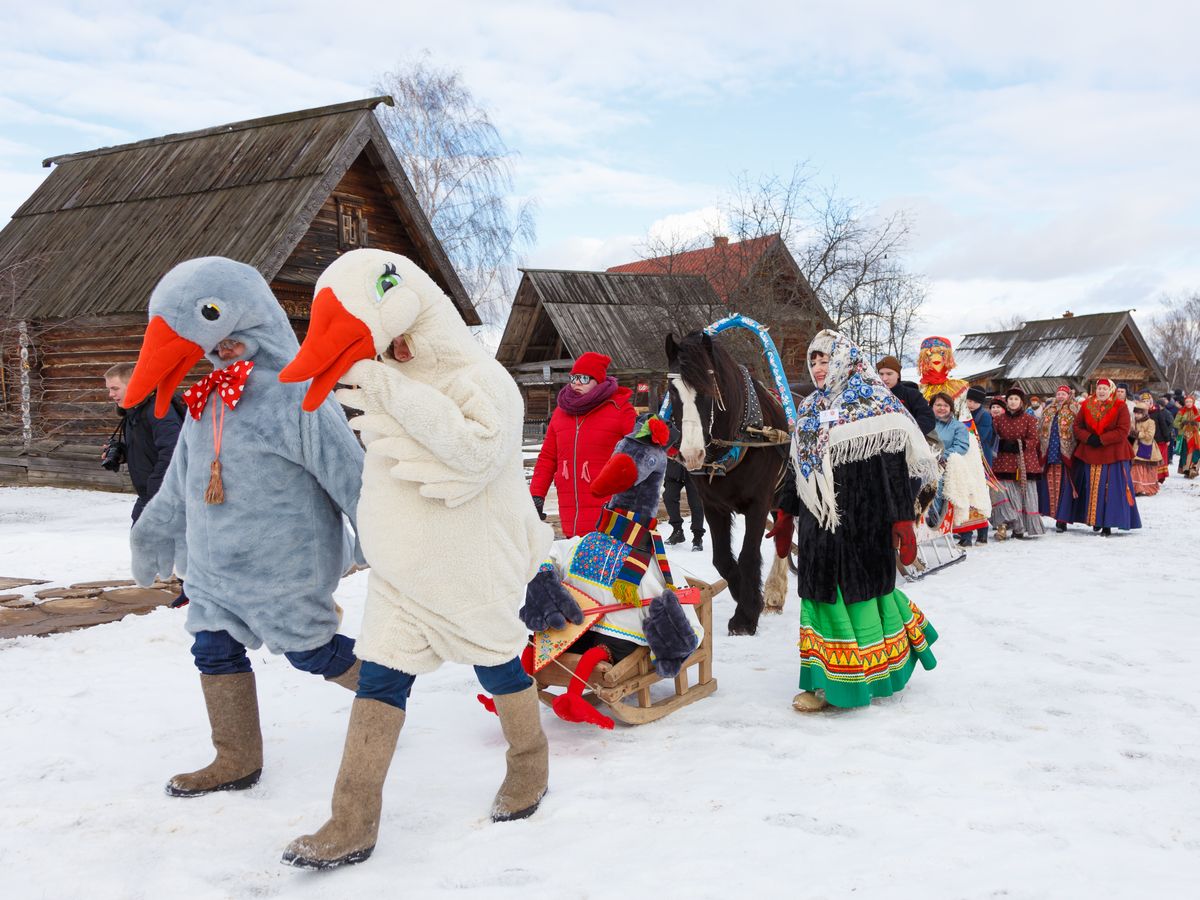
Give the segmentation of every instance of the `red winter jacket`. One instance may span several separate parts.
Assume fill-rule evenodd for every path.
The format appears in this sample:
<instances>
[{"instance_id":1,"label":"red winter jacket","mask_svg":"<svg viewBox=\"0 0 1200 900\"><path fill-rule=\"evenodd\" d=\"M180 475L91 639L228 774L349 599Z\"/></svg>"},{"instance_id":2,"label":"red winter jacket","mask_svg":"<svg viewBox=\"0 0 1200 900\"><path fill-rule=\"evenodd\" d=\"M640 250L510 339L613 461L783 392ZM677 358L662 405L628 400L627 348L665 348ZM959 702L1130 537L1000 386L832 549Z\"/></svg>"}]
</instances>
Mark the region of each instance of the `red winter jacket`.
<instances>
[{"instance_id":1,"label":"red winter jacket","mask_svg":"<svg viewBox=\"0 0 1200 900\"><path fill-rule=\"evenodd\" d=\"M610 498L593 496L589 486L611 456L616 443L634 428L636 412L630 402L632 391L622 386L609 398L587 413L575 417L558 408L553 412L535 467L530 487L532 496L543 497L547 494L552 477L557 491L560 517L564 536L571 537L594 531L602 507Z\"/></svg>"},{"instance_id":2,"label":"red winter jacket","mask_svg":"<svg viewBox=\"0 0 1200 900\"><path fill-rule=\"evenodd\" d=\"M1126 404L1114 399L1102 403L1094 397L1089 397L1082 404L1073 426L1078 443L1074 454L1074 458L1090 465L1107 464L1132 459L1133 454L1128 439L1130 416ZM1087 441L1093 434L1099 435L1102 447L1092 447Z\"/></svg>"}]
</instances>

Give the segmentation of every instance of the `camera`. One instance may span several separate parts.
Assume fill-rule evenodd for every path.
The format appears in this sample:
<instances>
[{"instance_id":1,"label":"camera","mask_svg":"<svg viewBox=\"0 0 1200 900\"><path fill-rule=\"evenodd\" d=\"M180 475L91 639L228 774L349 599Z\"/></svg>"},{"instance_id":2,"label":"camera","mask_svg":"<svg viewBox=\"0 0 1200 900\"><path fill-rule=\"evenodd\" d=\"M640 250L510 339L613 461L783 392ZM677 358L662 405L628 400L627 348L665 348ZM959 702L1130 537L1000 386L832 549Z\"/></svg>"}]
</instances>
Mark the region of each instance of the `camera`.
<instances>
[{"instance_id":1,"label":"camera","mask_svg":"<svg viewBox=\"0 0 1200 900\"><path fill-rule=\"evenodd\" d=\"M126 460L126 446L119 428L107 440L102 450L100 464L102 468L114 472L118 472L121 466Z\"/></svg>"}]
</instances>

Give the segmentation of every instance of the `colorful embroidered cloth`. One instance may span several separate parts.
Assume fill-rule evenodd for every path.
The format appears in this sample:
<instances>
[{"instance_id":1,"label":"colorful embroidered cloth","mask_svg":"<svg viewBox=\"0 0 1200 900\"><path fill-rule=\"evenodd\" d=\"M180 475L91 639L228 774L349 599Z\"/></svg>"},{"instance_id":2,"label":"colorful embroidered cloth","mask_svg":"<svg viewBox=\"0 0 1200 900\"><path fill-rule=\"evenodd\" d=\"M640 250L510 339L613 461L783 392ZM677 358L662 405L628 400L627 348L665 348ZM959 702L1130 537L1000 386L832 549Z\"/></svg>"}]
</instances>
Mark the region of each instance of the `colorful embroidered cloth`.
<instances>
[{"instance_id":1,"label":"colorful embroidered cloth","mask_svg":"<svg viewBox=\"0 0 1200 900\"><path fill-rule=\"evenodd\" d=\"M582 566L606 561L602 577L612 579L605 582L617 600L628 605L642 606L637 590L647 570L652 554L657 560L667 587L674 587L669 564L662 539L655 530L656 519L625 510L606 508L602 510L595 534L604 535L624 545L619 561L612 555L612 550L605 554L603 561L594 554L599 547L584 549L592 535L588 535L577 551L572 562L572 574L581 574L575 572L576 560Z\"/></svg>"}]
</instances>

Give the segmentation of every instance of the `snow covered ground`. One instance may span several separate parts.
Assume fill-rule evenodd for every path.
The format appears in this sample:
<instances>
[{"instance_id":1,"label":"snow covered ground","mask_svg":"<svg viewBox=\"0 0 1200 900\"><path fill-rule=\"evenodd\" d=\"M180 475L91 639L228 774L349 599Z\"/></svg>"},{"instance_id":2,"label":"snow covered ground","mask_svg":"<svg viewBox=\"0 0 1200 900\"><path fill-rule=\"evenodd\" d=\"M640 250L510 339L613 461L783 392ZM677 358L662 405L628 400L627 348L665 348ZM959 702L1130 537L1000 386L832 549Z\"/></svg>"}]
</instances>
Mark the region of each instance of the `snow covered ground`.
<instances>
[{"instance_id":1,"label":"snow covered ground","mask_svg":"<svg viewBox=\"0 0 1200 900\"><path fill-rule=\"evenodd\" d=\"M166 610L71 634L0 642L0 892L3 898L481 897L486 898L597 898L629 893L665 897L1132 898L1200 896L1200 705L1195 647L1200 621L1195 569L1200 485L1172 477L1162 495L1142 502L1143 531L1106 540L1085 530L972 550L968 560L910 589L939 631L937 670L916 673L906 692L865 709L803 717L789 708L797 682L797 601L750 639L717 634L717 694L652 725L605 732L543 716L552 747L551 792L533 820L494 826L486 816L504 767L504 744L497 721L479 708L471 670L450 666L418 680L388 782L379 848L367 864L328 873L304 873L278 865L284 844L325 821L351 696L263 652L255 652L266 747L264 778L253 791L179 801L162 793L166 777L209 762L208 729L181 611ZM35 488L0 488L0 575L52 578L56 582L126 576L129 496ZM365 573L345 580L339 595L351 634L360 624ZM676 572L712 576L706 555L671 549ZM719 623L732 612L726 594L717 601Z\"/></svg>"}]
</instances>

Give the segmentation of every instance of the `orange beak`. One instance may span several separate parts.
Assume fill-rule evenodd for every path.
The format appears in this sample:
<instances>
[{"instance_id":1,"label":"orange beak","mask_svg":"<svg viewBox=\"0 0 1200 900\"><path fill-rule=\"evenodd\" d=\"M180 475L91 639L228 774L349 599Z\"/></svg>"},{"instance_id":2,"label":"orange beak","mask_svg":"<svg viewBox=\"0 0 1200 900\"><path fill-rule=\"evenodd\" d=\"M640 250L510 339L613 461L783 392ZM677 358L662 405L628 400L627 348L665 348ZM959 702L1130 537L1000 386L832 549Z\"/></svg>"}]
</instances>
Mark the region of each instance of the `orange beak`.
<instances>
[{"instance_id":1,"label":"orange beak","mask_svg":"<svg viewBox=\"0 0 1200 900\"><path fill-rule=\"evenodd\" d=\"M161 316L155 316L149 322L134 371L129 381L123 406L130 409L144 400L151 392L156 390L155 415L161 419L168 411L172 395L187 373L204 355L204 350L197 344L180 336L166 322Z\"/></svg>"},{"instance_id":2,"label":"orange beak","mask_svg":"<svg viewBox=\"0 0 1200 900\"><path fill-rule=\"evenodd\" d=\"M622 453L615 453L607 462L595 480L591 484L591 492L598 497L605 497L624 492L633 486L637 481L638 471L636 463L629 455Z\"/></svg>"},{"instance_id":3,"label":"orange beak","mask_svg":"<svg viewBox=\"0 0 1200 900\"><path fill-rule=\"evenodd\" d=\"M315 296L311 311L309 330L295 359L284 368L278 377L282 382L291 383L313 379L301 407L311 413L318 408L349 368L357 361L376 356L373 337L365 324L347 311L331 288L325 287Z\"/></svg>"}]
</instances>

